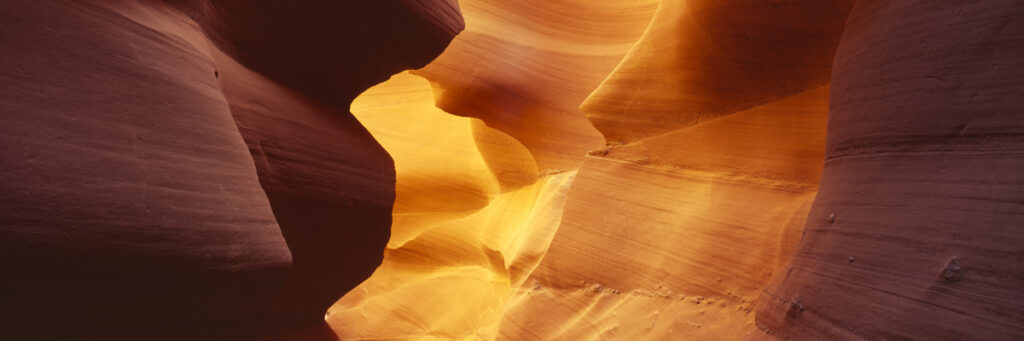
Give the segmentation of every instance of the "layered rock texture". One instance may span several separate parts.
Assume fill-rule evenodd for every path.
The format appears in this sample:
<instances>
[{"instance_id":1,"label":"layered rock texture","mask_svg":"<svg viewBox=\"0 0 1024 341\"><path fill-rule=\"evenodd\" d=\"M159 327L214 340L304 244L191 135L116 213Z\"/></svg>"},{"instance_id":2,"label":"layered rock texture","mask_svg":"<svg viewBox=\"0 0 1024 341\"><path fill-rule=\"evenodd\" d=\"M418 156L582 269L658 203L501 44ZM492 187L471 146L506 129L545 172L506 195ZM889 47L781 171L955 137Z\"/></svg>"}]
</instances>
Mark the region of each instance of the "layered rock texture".
<instances>
[{"instance_id":1,"label":"layered rock texture","mask_svg":"<svg viewBox=\"0 0 1024 341\"><path fill-rule=\"evenodd\" d=\"M0 95L2 158L0 204L0 311L5 339L235 339L279 334L301 326L323 324L324 310L378 267L389 235L394 188L394 170L391 158L347 110L348 102L364 89L400 70L423 66L441 52L463 25L455 2L395 1L343 5L327 1L291 5L229 1L138 2L134 1L5 1L0 5L3 67Z\"/></svg>"},{"instance_id":2,"label":"layered rock texture","mask_svg":"<svg viewBox=\"0 0 1024 341\"><path fill-rule=\"evenodd\" d=\"M1019 13L986 4L894 4L878 1L677 1L594 4L550 2L510 5L485 1L462 1L467 28L436 61L412 73L431 81L437 108L474 119L464 123L444 118L463 142L436 140L443 114L430 104L426 83L404 73L361 95L352 110L396 159L398 192L392 238L382 268L329 311L328 322L344 337L356 339L919 339L1015 339L1021 302L1018 270L994 260L1021 257L1011 221L987 216L1014 211L1015 182L993 178L972 197L959 197L973 159L986 159L1001 166L975 168L975 176L1015 176L1013 124L977 126L969 136L966 112L985 109L985 122L1014 121L998 101L976 102L982 91L1013 104L1013 74L975 74L976 65L957 72L958 62L1000 68L1018 51L984 49L1020 40L1020 34L989 31L1006 28ZM917 198L907 192L928 172L950 172L961 180L929 177L946 188L923 185ZM967 214L996 225L963 242ZM930 217L928 211L972 200L980 211L950 210ZM975 80L970 91L947 81L950 71ZM627 36L629 18L646 19L642 34ZM974 284L968 284L967 253L980 266ZM573 20L554 20L567 4L582 12ZM621 27L611 35L603 21L612 13ZM401 124L398 112L419 113L416 123ZM604 146L593 148L591 125L604 139ZM922 22L946 15L942 30ZM870 211L871 218L849 218L852 210ZM933 234L929 223L947 227L946 235ZM449 153L443 166L429 163L441 153ZM957 307L976 294L990 299ZM974 37L941 41L955 31ZM525 237L538 244L525 249L516 243ZM892 225L900 219L919 220L908 227ZM482 161L493 178L478 178ZM886 192L896 194L887 205L877 201ZM901 215L908 199L920 207ZM915 52L899 52L911 43L923 46ZM613 70L598 61L619 58ZM829 178L840 163L851 169ZM897 85L935 77L935 83ZM956 93L937 97L943 85ZM985 326L986 332L969 331L970 325ZM591 126L575 124L584 114ZM541 178L525 187L536 170ZM615 42L633 40L628 50ZM862 158L872 166L854 166ZM577 150L591 148L583 159Z\"/></svg>"},{"instance_id":3,"label":"layered rock texture","mask_svg":"<svg viewBox=\"0 0 1024 341\"><path fill-rule=\"evenodd\" d=\"M833 339L959 339L1010 340L1024 338L1024 235L1021 230L1024 196L1024 152L1024 117L1021 112L1024 90L1024 21L1024 4L1012 1L941 3L926 1L893 2L862 0L853 9L835 58L826 156L820 189L807 220L803 240L792 261L759 299L758 321L780 338Z\"/></svg>"},{"instance_id":4,"label":"layered rock texture","mask_svg":"<svg viewBox=\"0 0 1024 341\"><path fill-rule=\"evenodd\" d=\"M0 2L0 110L3 116L0 179L0 336L15 339L571 340L1014 340L1024 338L1023 204L1024 4L1017 1L757 0L391 0L279 4L255 1L108 1Z\"/></svg>"}]
</instances>

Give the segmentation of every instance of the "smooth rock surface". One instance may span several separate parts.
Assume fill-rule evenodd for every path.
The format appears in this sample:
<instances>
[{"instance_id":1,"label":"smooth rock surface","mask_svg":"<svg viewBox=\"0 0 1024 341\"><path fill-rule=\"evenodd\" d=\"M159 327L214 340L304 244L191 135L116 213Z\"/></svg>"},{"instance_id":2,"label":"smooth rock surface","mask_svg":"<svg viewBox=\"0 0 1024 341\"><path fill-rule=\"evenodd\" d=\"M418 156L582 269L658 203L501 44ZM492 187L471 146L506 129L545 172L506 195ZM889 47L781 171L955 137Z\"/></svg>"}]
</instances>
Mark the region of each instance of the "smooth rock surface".
<instances>
[{"instance_id":1,"label":"smooth rock surface","mask_svg":"<svg viewBox=\"0 0 1024 341\"><path fill-rule=\"evenodd\" d=\"M540 172L559 172L577 169L587 151L599 148L604 142L578 106L619 62L635 41L644 31L658 3L654 0L597 2L585 0L554 1L540 0L510 1L492 0L461 0L460 4L466 21L466 30L454 39L450 47L428 66L413 73L429 79L437 92L437 107L456 115L478 118L491 127L515 138L531 152Z\"/></svg>"},{"instance_id":2,"label":"smooth rock surface","mask_svg":"<svg viewBox=\"0 0 1024 341\"><path fill-rule=\"evenodd\" d=\"M8 1L0 4L3 68L0 96L4 123L0 199L0 261L5 274L0 282L3 335L17 339L229 339L276 335L285 339L291 328L304 325L322 329L325 308L369 275L379 263L389 234L394 187L394 168L390 157L345 109L358 92L402 69L422 66L442 50L462 26L457 6L451 2L387 1L375 5L311 3L306 6L197 1L141 2ZM310 330L308 337L333 337L333 333ZM354 20L336 21L338 12Z\"/></svg>"},{"instance_id":3,"label":"smooth rock surface","mask_svg":"<svg viewBox=\"0 0 1024 341\"><path fill-rule=\"evenodd\" d=\"M417 0L272 2L191 0L11 1L0 2L0 305L0 339L343 340L1011 340L1024 339L1024 242L1019 226L1023 205L1024 6L1017 1L755 0Z\"/></svg>"},{"instance_id":4,"label":"smooth rock surface","mask_svg":"<svg viewBox=\"0 0 1024 341\"><path fill-rule=\"evenodd\" d=\"M836 56L830 100L827 153L820 190L808 217L803 239L790 264L759 299L757 322L780 339L828 339L1015 340L1024 337L1024 243L1020 223L1023 209L1024 123L1021 119L1024 88L1024 21L1024 4L1014 1L958 2L909 1L897 2L862 0L854 7ZM795 311L792 301L799 300L802 308Z\"/></svg>"}]
</instances>

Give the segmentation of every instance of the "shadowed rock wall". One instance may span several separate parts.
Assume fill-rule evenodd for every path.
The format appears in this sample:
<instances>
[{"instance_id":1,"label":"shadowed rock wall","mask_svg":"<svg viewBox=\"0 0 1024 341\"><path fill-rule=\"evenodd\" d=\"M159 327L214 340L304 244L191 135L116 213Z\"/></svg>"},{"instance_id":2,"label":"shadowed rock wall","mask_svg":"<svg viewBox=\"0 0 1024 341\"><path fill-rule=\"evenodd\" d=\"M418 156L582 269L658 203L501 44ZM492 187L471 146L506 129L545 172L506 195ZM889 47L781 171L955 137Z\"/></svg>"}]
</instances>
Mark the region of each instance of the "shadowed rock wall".
<instances>
[{"instance_id":1,"label":"shadowed rock wall","mask_svg":"<svg viewBox=\"0 0 1024 341\"><path fill-rule=\"evenodd\" d=\"M759 299L758 323L781 339L962 339L1015 340L1024 336L1024 237L1021 228L1024 177L1024 122L1021 117L1024 89L1024 4L1016 1L957 2L860 0L854 7L838 50L832 75L827 151L820 189L804 229L804 237L791 262Z\"/></svg>"},{"instance_id":2,"label":"shadowed rock wall","mask_svg":"<svg viewBox=\"0 0 1024 341\"><path fill-rule=\"evenodd\" d=\"M371 273L380 261L389 233L391 207L394 196L394 168L390 157L347 111L347 104L358 92L400 70L424 65L440 52L463 25L454 2L376 1L375 5L310 2L303 6L235 1L144 2L8 1L0 4L3 66L0 99L4 123L0 129L3 152L0 188L0 264L6 273L0 281L4 335L17 339L226 338L278 334L298 325L322 325L325 308Z\"/></svg>"}]
</instances>

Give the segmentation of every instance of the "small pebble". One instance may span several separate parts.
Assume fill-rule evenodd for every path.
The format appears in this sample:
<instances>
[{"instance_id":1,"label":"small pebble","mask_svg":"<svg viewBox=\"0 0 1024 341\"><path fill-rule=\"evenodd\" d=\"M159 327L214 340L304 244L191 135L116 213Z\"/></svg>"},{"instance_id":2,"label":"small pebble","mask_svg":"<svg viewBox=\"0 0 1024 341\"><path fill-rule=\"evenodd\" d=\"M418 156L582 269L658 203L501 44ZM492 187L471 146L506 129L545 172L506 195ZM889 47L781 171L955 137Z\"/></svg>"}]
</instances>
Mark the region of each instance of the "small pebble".
<instances>
[{"instance_id":1,"label":"small pebble","mask_svg":"<svg viewBox=\"0 0 1024 341\"><path fill-rule=\"evenodd\" d=\"M945 280L951 282L955 282L963 279L963 270L960 264L962 258L958 257L954 257L949 260L945 268L943 269L942 276Z\"/></svg>"}]
</instances>

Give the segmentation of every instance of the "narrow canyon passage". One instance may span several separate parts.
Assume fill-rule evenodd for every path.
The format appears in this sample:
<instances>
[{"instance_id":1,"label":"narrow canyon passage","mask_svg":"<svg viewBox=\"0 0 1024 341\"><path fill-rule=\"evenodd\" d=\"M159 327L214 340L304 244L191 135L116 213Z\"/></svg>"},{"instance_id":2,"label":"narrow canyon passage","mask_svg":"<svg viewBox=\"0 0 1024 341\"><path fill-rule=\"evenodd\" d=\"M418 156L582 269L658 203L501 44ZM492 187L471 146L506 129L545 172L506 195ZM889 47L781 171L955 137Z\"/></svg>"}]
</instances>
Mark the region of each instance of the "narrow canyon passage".
<instances>
[{"instance_id":1,"label":"narrow canyon passage","mask_svg":"<svg viewBox=\"0 0 1024 341\"><path fill-rule=\"evenodd\" d=\"M794 249L817 188L824 156L830 63L849 5L811 4L776 10L778 19L802 15L804 26L788 27L761 19L760 7L746 8L750 16L699 2L597 4L582 1L572 6L584 20L566 23L552 19L569 5L540 1L517 7L500 1L472 0L459 2L467 25L443 54L421 70L399 74L361 94L352 104L352 112L395 159L397 181L392 235L382 267L328 311L327 321L343 339L614 339L735 338L764 333L753 323L752 304ZM729 64L788 52L790 59L754 59L764 72L730 71ZM766 39L753 41L730 34L730 26L757 25ZM693 74L719 68L723 74Z\"/></svg>"},{"instance_id":2,"label":"narrow canyon passage","mask_svg":"<svg viewBox=\"0 0 1024 341\"><path fill-rule=\"evenodd\" d=\"M1024 2L1013 0L403 0L270 2L238 0L0 0L0 317L0 340L1024 340L1024 96Z\"/></svg>"}]
</instances>

